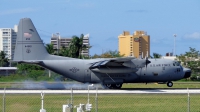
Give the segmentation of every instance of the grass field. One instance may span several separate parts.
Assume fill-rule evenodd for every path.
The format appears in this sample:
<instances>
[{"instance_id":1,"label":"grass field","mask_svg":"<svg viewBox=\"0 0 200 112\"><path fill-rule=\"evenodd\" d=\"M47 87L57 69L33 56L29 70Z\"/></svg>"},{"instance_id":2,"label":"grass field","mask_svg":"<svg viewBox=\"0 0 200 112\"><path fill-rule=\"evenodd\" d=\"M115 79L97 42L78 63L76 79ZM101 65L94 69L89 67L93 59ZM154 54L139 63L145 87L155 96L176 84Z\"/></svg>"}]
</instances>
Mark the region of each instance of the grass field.
<instances>
[{"instance_id":1,"label":"grass field","mask_svg":"<svg viewBox=\"0 0 200 112\"><path fill-rule=\"evenodd\" d=\"M167 88L171 88L169 87L166 86L168 85L164 84L150 83L144 84L146 83L128 83L126 84L127 83L123 84L122 88ZM200 88L200 82L172 82L174 83L173 87L171 87L172 88Z\"/></svg>"},{"instance_id":2,"label":"grass field","mask_svg":"<svg viewBox=\"0 0 200 112\"><path fill-rule=\"evenodd\" d=\"M99 94L98 97L98 112L183 112L187 111L188 107L188 99L187 94ZM6 112L35 112L40 110L41 106L41 98L40 94L6 94L5 101L6 99L6 105L5 106ZM47 111L48 112L61 112L62 110L62 105L67 103L70 98L70 94L45 94L44 99L44 107ZM147 84L141 83L135 84L131 84L127 83L129 84L124 84L122 88L131 88L135 89L140 88L169 88L165 85L167 84L162 84L150 83L146 85ZM191 94L190 97L190 112L200 112L200 94ZM174 82L174 86L171 88L200 88L200 83L198 82ZM73 102L74 105L78 105L81 103L86 104L87 102L87 94L74 94ZM14 84L16 88L17 87L20 87L22 83L4 82L5 83L0 83L0 88L4 88L4 87L8 88L13 87ZM93 105L93 107L92 112L96 111L95 110L95 94L90 94L90 101ZM3 108L3 101L0 101L0 112ZM74 112L76 112L76 109L74 109ZM3 98L3 94L1 94Z\"/></svg>"},{"instance_id":3,"label":"grass field","mask_svg":"<svg viewBox=\"0 0 200 112\"><path fill-rule=\"evenodd\" d=\"M99 94L98 97L98 112L186 112L188 108L188 99L187 94ZM6 112L35 112L40 110L41 106L40 94L6 94ZM45 94L44 99L44 108L45 108L47 112L61 112L62 110L62 105L67 103L70 98L70 94ZM200 112L200 94L191 94L190 99L190 112ZM74 105L78 105L81 103L86 104L87 102L87 94L75 94L74 93L73 98ZM90 94L90 101L93 105L92 112L96 111L95 110L95 94ZM1 105L0 110L1 111L2 110L2 106ZM74 112L76 112L76 109L74 109Z\"/></svg>"}]
</instances>

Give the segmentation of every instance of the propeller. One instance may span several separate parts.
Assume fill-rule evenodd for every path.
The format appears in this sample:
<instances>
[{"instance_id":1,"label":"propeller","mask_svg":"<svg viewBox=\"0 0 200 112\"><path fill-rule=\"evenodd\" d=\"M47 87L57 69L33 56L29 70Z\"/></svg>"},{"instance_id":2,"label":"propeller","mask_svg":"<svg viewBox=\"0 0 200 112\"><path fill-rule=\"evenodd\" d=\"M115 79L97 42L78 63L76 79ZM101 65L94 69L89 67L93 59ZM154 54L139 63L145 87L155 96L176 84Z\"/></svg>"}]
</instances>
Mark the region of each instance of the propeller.
<instances>
[{"instance_id":1,"label":"propeller","mask_svg":"<svg viewBox=\"0 0 200 112\"><path fill-rule=\"evenodd\" d=\"M147 69L147 65L152 62L148 60L148 57L146 57L146 67Z\"/></svg>"}]
</instances>

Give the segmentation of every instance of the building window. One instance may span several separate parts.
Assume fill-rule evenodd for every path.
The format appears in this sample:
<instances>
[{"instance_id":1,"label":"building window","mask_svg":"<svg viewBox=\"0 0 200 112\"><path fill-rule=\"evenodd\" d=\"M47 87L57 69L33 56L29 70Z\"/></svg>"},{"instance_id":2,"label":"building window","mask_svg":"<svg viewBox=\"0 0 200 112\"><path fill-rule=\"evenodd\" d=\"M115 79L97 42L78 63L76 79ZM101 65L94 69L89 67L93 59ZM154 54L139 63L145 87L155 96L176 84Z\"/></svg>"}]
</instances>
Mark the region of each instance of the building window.
<instances>
[{"instance_id":1,"label":"building window","mask_svg":"<svg viewBox=\"0 0 200 112\"><path fill-rule=\"evenodd\" d=\"M3 34L8 34L8 32L3 32Z\"/></svg>"}]
</instances>

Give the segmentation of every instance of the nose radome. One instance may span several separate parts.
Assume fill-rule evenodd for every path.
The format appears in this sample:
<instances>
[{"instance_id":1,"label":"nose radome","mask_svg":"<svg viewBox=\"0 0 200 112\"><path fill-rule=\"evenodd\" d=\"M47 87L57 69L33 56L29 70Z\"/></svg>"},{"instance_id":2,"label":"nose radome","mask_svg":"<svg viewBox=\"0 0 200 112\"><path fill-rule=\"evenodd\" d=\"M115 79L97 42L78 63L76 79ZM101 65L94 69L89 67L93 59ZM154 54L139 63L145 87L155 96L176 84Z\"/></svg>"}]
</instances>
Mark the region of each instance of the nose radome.
<instances>
[{"instance_id":1,"label":"nose radome","mask_svg":"<svg viewBox=\"0 0 200 112\"><path fill-rule=\"evenodd\" d=\"M183 70L185 74L184 73L184 78L189 78L191 75L191 69L187 68L184 68Z\"/></svg>"}]
</instances>

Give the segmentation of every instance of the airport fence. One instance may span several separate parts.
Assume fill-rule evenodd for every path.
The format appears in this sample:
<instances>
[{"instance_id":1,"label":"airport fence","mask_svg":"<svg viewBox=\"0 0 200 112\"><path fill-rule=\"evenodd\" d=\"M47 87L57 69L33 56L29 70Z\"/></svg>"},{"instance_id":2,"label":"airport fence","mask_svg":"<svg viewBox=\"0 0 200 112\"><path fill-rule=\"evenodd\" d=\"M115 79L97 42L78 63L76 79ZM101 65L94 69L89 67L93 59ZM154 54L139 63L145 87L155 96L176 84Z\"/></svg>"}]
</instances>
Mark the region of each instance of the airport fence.
<instances>
[{"instance_id":1,"label":"airport fence","mask_svg":"<svg viewBox=\"0 0 200 112\"><path fill-rule=\"evenodd\" d=\"M141 94L102 94L90 93L89 96L89 101L92 105L92 107L91 112L200 112L200 94L190 94L188 97L188 94L153 94L155 93ZM5 112L39 112L42 107L41 105L42 99L41 94L37 93L38 94L17 94L5 93L7 94L2 94L2 102L0 103L1 107L0 106L0 111ZM44 97L44 105L43 105L46 112L63 112L63 105L69 104L73 103L73 112L77 112L77 108L82 104L86 104L88 101L88 94L77 93L69 94L71 93L65 94L49 93L45 93L43 99Z\"/></svg>"}]
</instances>

